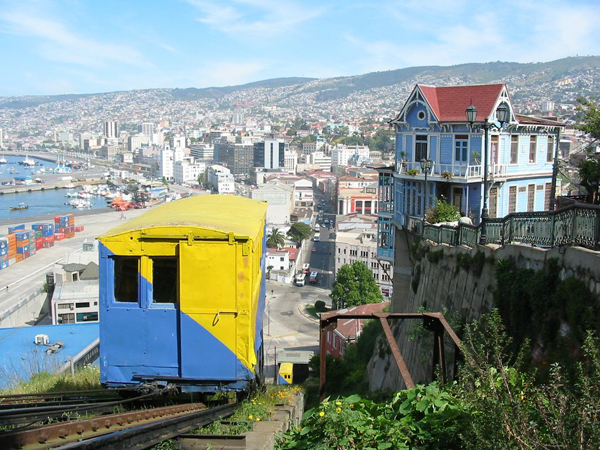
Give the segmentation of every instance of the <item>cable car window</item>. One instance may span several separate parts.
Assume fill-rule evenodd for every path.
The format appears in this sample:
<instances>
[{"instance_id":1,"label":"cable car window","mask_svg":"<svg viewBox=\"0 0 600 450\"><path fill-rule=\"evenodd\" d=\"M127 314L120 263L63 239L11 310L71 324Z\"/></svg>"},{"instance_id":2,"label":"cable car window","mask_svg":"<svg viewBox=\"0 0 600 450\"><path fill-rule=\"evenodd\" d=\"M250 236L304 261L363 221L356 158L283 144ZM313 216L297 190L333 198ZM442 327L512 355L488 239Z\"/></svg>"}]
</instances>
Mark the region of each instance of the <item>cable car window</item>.
<instances>
[{"instance_id":1,"label":"cable car window","mask_svg":"<svg viewBox=\"0 0 600 450\"><path fill-rule=\"evenodd\" d=\"M115 302L119 302L138 303L138 276L139 258L127 257L114 257L114 296Z\"/></svg>"},{"instance_id":2,"label":"cable car window","mask_svg":"<svg viewBox=\"0 0 600 450\"><path fill-rule=\"evenodd\" d=\"M177 258L169 257L153 257L152 260L152 265L153 269L152 278L153 303L164 303L177 304Z\"/></svg>"}]
</instances>

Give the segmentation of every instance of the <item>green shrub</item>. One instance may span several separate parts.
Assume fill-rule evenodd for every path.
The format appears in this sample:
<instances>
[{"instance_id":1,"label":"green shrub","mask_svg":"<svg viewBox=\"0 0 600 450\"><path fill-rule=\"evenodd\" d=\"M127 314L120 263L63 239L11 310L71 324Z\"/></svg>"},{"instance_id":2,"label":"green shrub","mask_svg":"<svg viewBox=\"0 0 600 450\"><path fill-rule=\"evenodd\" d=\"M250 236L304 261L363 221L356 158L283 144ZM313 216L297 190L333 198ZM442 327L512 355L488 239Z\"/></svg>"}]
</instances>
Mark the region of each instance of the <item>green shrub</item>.
<instances>
[{"instance_id":1,"label":"green shrub","mask_svg":"<svg viewBox=\"0 0 600 450\"><path fill-rule=\"evenodd\" d=\"M316 312L322 312L326 311L326 306L325 302L321 300L317 300L315 303L315 308Z\"/></svg>"},{"instance_id":2,"label":"green shrub","mask_svg":"<svg viewBox=\"0 0 600 450\"><path fill-rule=\"evenodd\" d=\"M454 205L448 204L445 200L444 196L441 196L436 202L436 206L434 207L428 220L431 223L450 222L457 221L460 217L460 212Z\"/></svg>"}]
</instances>

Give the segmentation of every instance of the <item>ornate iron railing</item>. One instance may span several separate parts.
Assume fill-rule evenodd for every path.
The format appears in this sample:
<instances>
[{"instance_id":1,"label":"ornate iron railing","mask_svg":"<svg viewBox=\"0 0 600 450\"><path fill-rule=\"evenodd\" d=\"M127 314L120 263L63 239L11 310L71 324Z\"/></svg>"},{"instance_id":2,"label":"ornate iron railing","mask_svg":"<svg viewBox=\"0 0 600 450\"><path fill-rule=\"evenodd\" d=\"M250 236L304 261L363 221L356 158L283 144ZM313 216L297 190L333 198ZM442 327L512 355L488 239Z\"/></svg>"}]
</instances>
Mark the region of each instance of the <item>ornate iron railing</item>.
<instances>
[{"instance_id":1,"label":"ornate iron railing","mask_svg":"<svg viewBox=\"0 0 600 450\"><path fill-rule=\"evenodd\" d=\"M600 250L600 206L576 204L556 211L521 213L513 213L501 219L487 219L486 224L486 243L504 245L517 243L545 247L553 247L563 245L575 245L584 247L594 250ZM480 226L474 226L466 224L460 224L456 227L446 225L438 226L426 224L422 237L438 243L475 247L480 238Z\"/></svg>"}]
</instances>

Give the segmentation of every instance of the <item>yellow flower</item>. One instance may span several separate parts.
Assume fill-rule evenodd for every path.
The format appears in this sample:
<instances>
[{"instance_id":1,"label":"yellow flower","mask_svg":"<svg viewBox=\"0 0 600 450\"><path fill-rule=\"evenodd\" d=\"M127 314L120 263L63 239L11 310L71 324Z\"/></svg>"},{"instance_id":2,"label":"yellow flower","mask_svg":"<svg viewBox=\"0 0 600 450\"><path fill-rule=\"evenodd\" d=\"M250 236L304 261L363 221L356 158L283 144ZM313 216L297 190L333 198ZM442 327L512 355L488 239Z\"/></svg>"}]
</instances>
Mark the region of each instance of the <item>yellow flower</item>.
<instances>
[{"instance_id":1,"label":"yellow flower","mask_svg":"<svg viewBox=\"0 0 600 450\"><path fill-rule=\"evenodd\" d=\"M354 403L350 404L350 408L354 408L354 404L352 404Z\"/></svg>"},{"instance_id":2,"label":"yellow flower","mask_svg":"<svg viewBox=\"0 0 600 450\"><path fill-rule=\"evenodd\" d=\"M262 418L258 417L257 416L256 421L260 421L261 419Z\"/></svg>"},{"instance_id":3,"label":"yellow flower","mask_svg":"<svg viewBox=\"0 0 600 450\"><path fill-rule=\"evenodd\" d=\"M248 417L251 421L253 419L253 415L249 415Z\"/></svg>"},{"instance_id":4,"label":"yellow flower","mask_svg":"<svg viewBox=\"0 0 600 450\"><path fill-rule=\"evenodd\" d=\"M322 410L319 414L320 417L323 417L325 414L324 410L323 412Z\"/></svg>"},{"instance_id":5,"label":"yellow flower","mask_svg":"<svg viewBox=\"0 0 600 450\"><path fill-rule=\"evenodd\" d=\"M337 407L339 408L336 408L336 412L339 413L341 412L341 408Z\"/></svg>"},{"instance_id":6,"label":"yellow flower","mask_svg":"<svg viewBox=\"0 0 600 450\"><path fill-rule=\"evenodd\" d=\"M337 403L336 401L336 404L337 406L341 406L342 404L342 403L338 401Z\"/></svg>"}]
</instances>

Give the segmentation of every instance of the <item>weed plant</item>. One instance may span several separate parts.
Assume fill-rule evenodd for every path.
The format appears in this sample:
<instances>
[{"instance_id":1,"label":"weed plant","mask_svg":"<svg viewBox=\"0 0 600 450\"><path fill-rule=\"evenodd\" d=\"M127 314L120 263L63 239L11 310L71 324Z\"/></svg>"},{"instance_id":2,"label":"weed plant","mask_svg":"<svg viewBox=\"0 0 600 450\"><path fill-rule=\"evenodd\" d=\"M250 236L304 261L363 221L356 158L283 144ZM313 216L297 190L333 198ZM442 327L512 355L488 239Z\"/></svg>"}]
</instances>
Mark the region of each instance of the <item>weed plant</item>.
<instances>
[{"instance_id":1,"label":"weed plant","mask_svg":"<svg viewBox=\"0 0 600 450\"><path fill-rule=\"evenodd\" d=\"M73 377L69 372L60 374L52 374L45 372L38 373L32 376L30 380L26 382L22 382L6 390L2 391L3 395L18 394L32 394L48 392L55 392L79 390L89 390L102 389L100 382L100 372L97 366L90 365L76 371Z\"/></svg>"}]
</instances>

